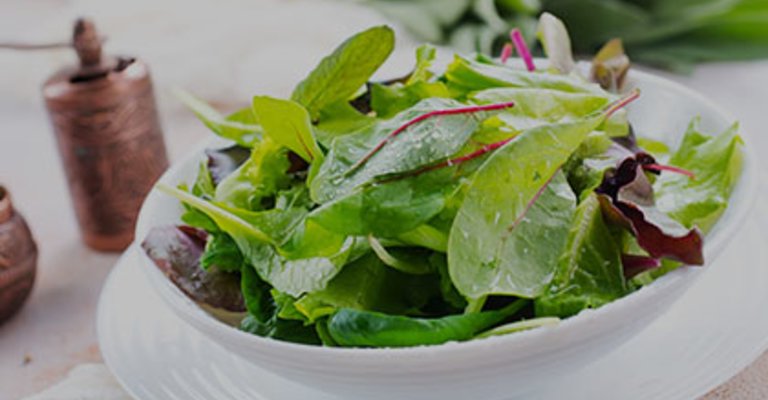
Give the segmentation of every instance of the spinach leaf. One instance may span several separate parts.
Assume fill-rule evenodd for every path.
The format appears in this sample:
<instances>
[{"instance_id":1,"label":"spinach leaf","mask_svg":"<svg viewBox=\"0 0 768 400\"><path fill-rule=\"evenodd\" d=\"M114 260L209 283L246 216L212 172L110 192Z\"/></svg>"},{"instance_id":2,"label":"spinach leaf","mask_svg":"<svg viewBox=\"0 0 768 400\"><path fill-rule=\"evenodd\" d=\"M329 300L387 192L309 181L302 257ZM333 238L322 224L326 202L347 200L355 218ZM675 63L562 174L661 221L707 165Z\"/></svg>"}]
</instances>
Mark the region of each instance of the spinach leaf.
<instances>
[{"instance_id":1,"label":"spinach leaf","mask_svg":"<svg viewBox=\"0 0 768 400\"><path fill-rule=\"evenodd\" d=\"M386 266L375 254L370 253L348 265L322 290L306 294L295 303L296 308L312 322L332 314L342 308L348 308L398 314L418 309L424 306L430 298L439 296L438 279L434 276L416 276L400 272Z\"/></svg>"},{"instance_id":2,"label":"spinach leaf","mask_svg":"<svg viewBox=\"0 0 768 400\"><path fill-rule=\"evenodd\" d=\"M349 260L353 242L349 239L338 252L329 258L321 256L297 259L287 259L283 257L271 246L259 243L249 243L251 250L251 259L261 276L278 290L297 297L304 293L322 290L334 276L338 274Z\"/></svg>"},{"instance_id":3,"label":"spinach leaf","mask_svg":"<svg viewBox=\"0 0 768 400\"><path fill-rule=\"evenodd\" d=\"M252 318L259 322L266 328L274 320L276 312L276 306L270 291L270 285L259 277L255 269L251 265L246 265L242 268L241 277L241 291L243 294L246 308Z\"/></svg>"},{"instance_id":4,"label":"spinach leaf","mask_svg":"<svg viewBox=\"0 0 768 400\"><path fill-rule=\"evenodd\" d=\"M381 121L354 133L339 137L333 141L330 151L310 187L312 197L315 202L322 204L350 193L357 187L373 182L376 177L409 171L449 157L461 149L464 144L484 119L496 114L501 111L488 111L434 116L410 126L400 134L388 140L390 134L405 126L416 118L438 110L462 108L462 104L456 101L447 99L427 99L389 120ZM360 166L360 161L372 153L372 157ZM386 146L377 148L386 139Z\"/></svg>"},{"instance_id":5,"label":"spinach leaf","mask_svg":"<svg viewBox=\"0 0 768 400\"><path fill-rule=\"evenodd\" d=\"M310 121L309 114L305 108L295 102L277 99L265 96L256 96L253 100L253 111L262 125L265 134L278 143L288 148L308 162L322 162L323 154L314 137Z\"/></svg>"},{"instance_id":6,"label":"spinach leaf","mask_svg":"<svg viewBox=\"0 0 768 400\"><path fill-rule=\"evenodd\" d=\"M250 148L261 139L262 131L250 108L245 108L225 117L219 112L203 101L184 91L177 91L175 94L188 108L192 110L201 121L210 129L219 136L233 141L237 143L241 146Z\"/></svg>"},{"instance_id":7,"label":"spinach leaf","mask_svg":"<svg viewBox=\"0 0 768 400\"><path fill-rule=\"evenodd\" d=\"M370 107L376 114L377 118L388 119L413 106L422 100L431 97L450 98L451 94L443 83L432 79L433 75L430 69L436 55L436 49L430 45L422 45L416 51L417 62L412 73L405 79L393 82L375 83L369 84Z\"/></svg>"},{"instance_id":8,"label":"spinach leaf","mask_svg":"<svg viewBox=\"0 0 768 400\"><path fill-rule=\"evenodd\" d=\"M519 300L500 310L449 316L431 319L417 318L344 308L332 315L328 321L328 331L335 342L342 346L397 347L440 344L451 341L459 341L468 340L474 337L479 333L496 325L515 314L528 302L524 300Z\"/></svg>"},{"instance_id":9,"label":"spinach leaf","mask_svg":"<svg viewBox=\"0 0 768 400\"><path fill-rule=\"evenodd\" d=\"M444 301L453 307L459 310L465 309L468 303L458 291L452 281L448 269L447 257L444 253L433 252L429 259L429 262L438 273L440 277L440 288Z\"/></svg>"},{"instance_id":10,"label":"spinach leaf","mask_svg":"<svg viewBox=\"0 0 768 400\"><path fill-rule=\"evenodd\" d=\"M324 108L320 113L319 121L315 126L315 130L318 140L325 148L329 148L334 138L354 132L372 124L377 120L374 117L362 114L353 107L348 101L345 100L340 102L332 104Z\"/></svg>"},{"instance_id":11,"label":"spinach leaf","mask_svg":"<svg viewBox=\"0 0 768 400\"><path fill-rule=\"evenodd\" d=\"M200 260L201 266L205 269L209 269L214 266L223 271L228 272L239 272L243 263L243 259L237 246L230 236L222 232L210 235L205 247L205 250Z\"/></svg>"},{"instance_id":12,"label":"spinach leaf","mask_svg":"<svg viewBox=\"0 0 768 400\"><path fill-rule=\"evenodd\" d=\"M306 214L298 223L293 231L284 243L279 249L282 256L289 259L295 259L310 258L319 256L326 257L331 257L338 253L341 249L347 245L350 238L327 230L310 219L306 218ZM355 238L353 241L362 241L364 240ZM353 247L358 244L352 243Z\"/></svg>"},{"instance_id":13,"label":"spinach leaf","mask_svg":"<svg viewBox=\"0 0 768 400\"><path fill-rule=\"evenodd\" d=\"M241 322L240 329L249 333L278 340L310 345L320 345L321 341L313 327L304 325L301 321L277 319L268 324L264 324L252 315L248 315Z\"/></svg>"},{"instance_id":14,"label":"spinach leaf","mask_svg":"<svg viewBox=\"0 0 768 400\"><path fill-rule=\"evenodd\" d=\"M306 326L303 318L291 314L290 308L293 298L270 289L270 285L262 280L251 266L243 267L242 288L249 314L244 318L240 325L241 330L261 336L280 340L306 344L319 344L320 341L314 329L310 326Z\"/></svg>"},{"instance_id":15,"label":"spinach leaf","mask_svg":"<svg viewBox=\"0 0 768 400\"><path fill-rule=\"evenodd\" d=\"M596 194L592 193L578 207L571 226L566 247L559 260L555 276L549 289L534 302L537 316L557 316L563 318L573 315L586 308L596 308L623 296L628 292L622 269L621 247L614 237L613 233L607 226L602 215L600 203Z\"/></svg>"},{"instance_id":16,"label":"spinach leaf","mask_svg":"<svg viewBox=\"0 0 768 400\"><path fill-rule=\"evenodd\" d=\"M417 81L413 83L405 85L398 83L387 85L375 83L370 86L371 96L371 109L376 112L377 117L384 119L388 119L405 110L428 98L450 98L451 94L443 82L435 82Z\"/></svg>"},{"instance_id":17,"label":"spinach leaf","mask_svg":"<svg viewBox=\"0 0 768 400\"><path fill-rule=\"evenodd\" d=\"M533 184L517 186L516 190L500 185L497 180L495 189L488 188L481 169L451 229L448 252L450 274L458 290L469 299L479 299L492 294L533 298L541 294L549 283L555 270L559 253L565 244L569 226L575 207L575 198L561 173L554 174L549 182L542 178L533 179ZM495 204L508 204L509 209L487 208L488 203L479 201L482 195L485 201L503 201ZM500 163L494 170L498 175L503 165L512 170L519 169L513 163ZM500 175L501 182L510 183L516 179ZM532 197L523 199L515 198L528 195ZM530 186L535 186L536 192L531 191Z\"/></svg>"},{"instance_id":18,"label":"spinach leaf","mask_svg":"<svg viewBox=\"0 0 768 400\"><path fill-rule=\"evenodd\" d=\"M694 173L696 179L690 179L686 176L674 174L664 174L655 182L657 204L660 211L664 212L687 227L697 226L705 232L709 230L726 209L728 199L741 171L742 156L741 149L743 142L737 134L738 127L734 126L717 136L708 136L701 133L698 126L699 120L695 119L691 123L685 136L677 151L673 154L669 161L671 165L685 169Z\"/></svg>"},{"instance_id":19,"label":"spinach leaf","mask_svg":"<svg viewBox=\"0 0 768 400\"><path fill-rule=\"evenodd\" d=\"M455 285L462 294L471 299L478 299L491 294L512 295L531 298L540 295L551 280L556 265L558 252L564 245L576 200L559 169L588 136L605 118L605 113L573 122L541 126L530 129L494 153L476 173L451 229L448 250L449 270Z\"/></svg>"},{"instance_id":20,"label":"spinach leaf","mask_svg":"<svg viewBox=\"0 0 768 400\"><path fill-rule=\"evenodd\" d=\"M307 109L312 119L317 119L321 112L325 107L343 100L347 100L365 84L373 73L384 63L394 48L394 32L387 26L378 26L359 33L346 40L330 55L323 59L317 67L297 86L292 95L291 99Z\"/></svg>"},{"instance_id":21,"label":"spinach leaf","mask_svg":"<svg viewBox=\"0 0 768 400\"><path fill-rule=\"evenodd\" d=\"M355 189L350 193L329 202L312 212L311 219L332 231L349 235L365 235L372 234L383 237L393 237L413 230L427 222L442 211L450 194L455 190L458 178L475 170L478 163L476 162L436 170L410 177L387 182L370 184Z\"/></svg>"}]
</instances>

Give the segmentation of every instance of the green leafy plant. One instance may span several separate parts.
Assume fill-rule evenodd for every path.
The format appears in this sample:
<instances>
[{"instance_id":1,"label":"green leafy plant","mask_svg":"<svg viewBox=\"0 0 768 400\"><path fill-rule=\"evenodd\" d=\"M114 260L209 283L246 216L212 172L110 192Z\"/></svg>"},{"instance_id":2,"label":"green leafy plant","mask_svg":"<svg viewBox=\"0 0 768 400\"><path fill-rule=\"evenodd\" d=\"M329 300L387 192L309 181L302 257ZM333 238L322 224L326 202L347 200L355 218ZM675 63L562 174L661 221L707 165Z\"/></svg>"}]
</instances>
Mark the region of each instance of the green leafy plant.
<instances>
[{"instance_id":1,"label":"green leafy plant","mask_svg":"<svg viewBox=\"0 0 768 400\"><path fill-rule=\"evenodd\" d=\"M634 60L687 73L698 62L715 61L745 60L768 57L768 3L760 0L694 0L674 1L652 0L360 0L384 15L401 24L420 39L434 43L446 43L463 52L477 51L494 55L499 54L511 28L518 27L529 37L533 37L536 27L535 19L544 11L560 17L569 29L575 52L585 55L591 54L610 39L617 38L623 40L630 55ZM550 33L545 31L543 38Z\"/></svg>"},{"instance_id":2,"label":"green leafy plant","mask_svg":"<svg viewBox=\"0 0 768 400\"><path fill-rule=\"evenodd\" d=\"M256 96L250 108L227 117L187 93L181 97L213 132L236 143L231 147L208 151L191 186L158 185L159 189L184 203L183 226L156 227L143 242L144 250L185 294L224 321L250 333L272 339L327 346L397 347L437 344L505 334L557 324L559 320L614 301L684 263L703 264L702 237L722 213L740 171L740 141L734 128L716 138L702 134L694 123L665 166L640 147L623 108L641 95L638 90L621 91L626 57L614 44L595 60L597 74L586 78L574 71L569 38L562 22L547 14L538 29L551 63L548 69L537 69L520 31L513 32L515 49L525 60L526 70L506 66L509 50L501 61L482 56L457 56L440 73L434 65L434 48L419 47L413 72L400 80L367 82L392 49L393 35L387 27L372 28L349 38L300 83L290 100ZM507 1L506 6L529 9L531 2ZM476 11L488 14L493 3L483 2ZM661 144L645 141L657 149L669 150ZM453 16L449 3L442 17Z\"/></svg>"}]
</instances>

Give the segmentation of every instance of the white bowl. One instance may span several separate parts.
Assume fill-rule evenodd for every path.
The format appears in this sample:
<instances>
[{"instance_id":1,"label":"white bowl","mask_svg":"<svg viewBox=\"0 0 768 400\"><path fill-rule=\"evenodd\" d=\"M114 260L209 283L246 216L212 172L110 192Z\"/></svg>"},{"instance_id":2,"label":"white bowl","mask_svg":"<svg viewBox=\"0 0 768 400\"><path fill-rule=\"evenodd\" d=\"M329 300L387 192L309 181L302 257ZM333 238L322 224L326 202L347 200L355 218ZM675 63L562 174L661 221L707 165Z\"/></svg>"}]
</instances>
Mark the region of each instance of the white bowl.
<instances>
[{"instance_id":1,"label":"white bowl","mask_svg":"<svg viewBox=\"0 0 768 400\"><path fill-rule=\"evenodd\" d=\"M555 326L467 342L401 349L347 349L301 345L262 338L243 332L219 322L200 309L169 281L142 252L142 264L152 283L170 307L185 321L208 337L213 345L220 345L251 363L298 383L349 399L506 399L522 397L533 388L571 372L605 355L640 331L667 310L703 272L702 267L684 267L670 273L636 292L596 310L587 310ZM641 88L642 97L631 106L629 115L638 135L663 140L676 146L693 116L701 115L704 132L718 134L734 121L716 106L692 91L672 82L637 71L631 71L629 85ZM756 185L754 159L749 148L745 146L744 169L727 211L711 233L706 237L704 251L708 263L718 256L743 221L750 207ZM136 237L141 241L153 226L178 223L181 210L178 200L153 190L145 201L138 221ZM197 152L174 166L160 180L172 185L193 180L203 156L202 149L220 142L211 140Z\"/></svg>"}]
</instances>

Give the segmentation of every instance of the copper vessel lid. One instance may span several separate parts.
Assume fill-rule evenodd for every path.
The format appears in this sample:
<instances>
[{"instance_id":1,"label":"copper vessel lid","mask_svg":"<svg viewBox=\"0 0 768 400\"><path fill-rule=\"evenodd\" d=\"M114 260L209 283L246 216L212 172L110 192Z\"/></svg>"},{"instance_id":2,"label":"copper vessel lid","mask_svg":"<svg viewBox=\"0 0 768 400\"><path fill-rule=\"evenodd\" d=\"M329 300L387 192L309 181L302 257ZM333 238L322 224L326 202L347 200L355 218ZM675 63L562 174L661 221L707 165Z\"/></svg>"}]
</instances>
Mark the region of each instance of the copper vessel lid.
<instances>
[{"instance_id":1,"label":"copper vessel lid","mask_svg":"<svg viewBox=\"0 0 768 400\"><path fill-rule=\"evenodd\" d=\"M1 224L7 221L12 217L13 213L13 209L10 197L10 195L4 187L0 185L0 224Z\"/></svg>"},{"instance_id":2,"label":"copper vessel lid","mask_svg":"<svg viewBox=\"0 0 768 400\"><path fill-rule=\"evenodd\" d=\"M132 57L116 57L103 55L102 48L103 38L99 35L93 22L87 19L78 19L74 27L72 41L72 46L76 51L79 63L62 69L51 76L43 85L43 95L49 107L56 109L80 109L107 108L119 102L121 94L140 92L147 88L142 84L146 79L148 73L146 65Z\"/></svg>"}]
</instances>

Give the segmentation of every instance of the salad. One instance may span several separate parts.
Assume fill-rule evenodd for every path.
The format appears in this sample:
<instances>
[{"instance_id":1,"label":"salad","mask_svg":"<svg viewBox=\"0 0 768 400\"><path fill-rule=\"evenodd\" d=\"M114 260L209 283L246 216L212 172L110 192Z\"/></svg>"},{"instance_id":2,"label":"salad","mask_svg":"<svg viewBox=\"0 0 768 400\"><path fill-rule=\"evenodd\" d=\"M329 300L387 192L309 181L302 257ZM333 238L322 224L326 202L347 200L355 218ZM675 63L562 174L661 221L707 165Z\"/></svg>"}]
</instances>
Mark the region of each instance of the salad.
<instances>
[{"instance_id":1,"label":"salad","mask_svg":"<svg viewBox=\"0 0 768 400\"><path fill-rule=\"evenodd\" d=\"M681 265L703 265L703 237L724 211L741 169L741 143L736 126L714 137L701 132L695 118L675 150L658 141L636 137L624 107L642 95L624 83L629 64L619 41L609 42L595 57L589 76L582 75L572 57L567 31L559 19L544 13L537 32L549 59L546 69L535 64L519 31L513 31L500 59L457 55L444 67L436 66L436 50L426 44L417 50L414 71L401 78L377 83L370 78L394 49L394 35L390 27L374 27L351 37L328 56L296 87L289 100L257 95L249 106L226 117L190 94L181 93L182 99L214 133L232 142L232 146L207 150L194 182L176 187L159 184L158 189L180 200L185 209L179 225L155 227L142 242L146 254L185 294L217 318L256 335L295 343L350 347L405 347L468 340L548 325L621 298ZM509 65L513 53L520 55L524 69Z\"/></svg>"}]
</instances>

